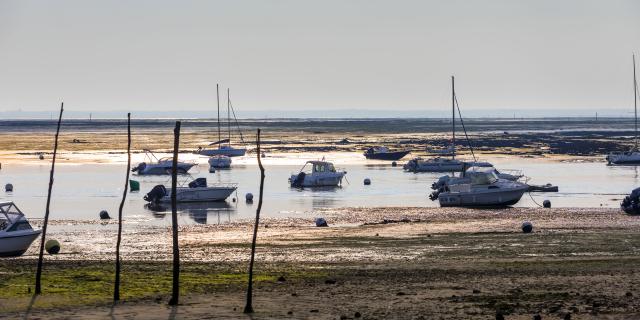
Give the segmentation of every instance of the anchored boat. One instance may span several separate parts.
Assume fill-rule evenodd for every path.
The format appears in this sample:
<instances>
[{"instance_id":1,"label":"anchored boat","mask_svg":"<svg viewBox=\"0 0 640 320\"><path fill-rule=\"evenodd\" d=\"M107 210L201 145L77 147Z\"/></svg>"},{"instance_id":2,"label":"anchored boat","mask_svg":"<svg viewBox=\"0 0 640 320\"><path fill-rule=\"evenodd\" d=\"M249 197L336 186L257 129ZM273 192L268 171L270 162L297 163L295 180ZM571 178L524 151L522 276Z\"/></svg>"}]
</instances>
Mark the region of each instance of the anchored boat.
<instances>
[{"instance_id":1,"label":"anchored boat","mask_svg":"<svg viewBox=\"0 0 640 320\"><path fill-rule=\"evenodd\" d=\"M342 180L346 174L346 171L337 171L331 162L321 161L307 161L300 171L299 173L291 175L289 179L290 186L295 188L312 187L333 187L341 185Z\"/></svg>"},{"instance_id":2,"label":"anchored boat","mask_svg":"<svg viewBox=\"0 0 640 320\"><path fill-rule=\"evenodd\" d=\"M634 129L635 137L635 144L632 150L624 152L612 152L608 154L605 158L608 165L640 165L640 152L638 148L638 121L637 112L638 90L638 85L636 75L636 70L635 55L633 55L633 74L634 78L633 82L634 86L634 105L635 125Z\"/></svg>"},{"instance_id":3,"label":"anchored boat","mask_svg":"<svg viewBox=\"0 0 640 320\"><path fill-rule=\"evenodd\" d=\"M213 156L209 158L208 162L210 166L209 172L215 172L215 169L226 168L230 168L232 161L230 157L223 155L219 155L217 156Z\"/></svg>"},{"instance_id":4,"label":"anchored boat","mask_svg":"<svg viewBox=\"0 0 640 320\"><path fill-rule=\"evenodd\" d=\"M375 146L377 147L372 147L368 149L364 152L364 155L367 159L386 160L394 161L399 160L411 152L407 150L391 151L386 147L379 147Z\"/></svg>"},{"instance_id":5,"label":"anchored boat","mask_svg":"<svg viewBox=\"0 0 640 320\"><path fill-rule=\"evenodd\" d=\"M236 148L231 146L231 112L233 112L234 119L240 136L241 141L243 141L242 133L241 131L230 100L229 90L227 90L227 124L228 138L222 140L221 131L220 112L219 89L218 85L216 86L217 98L217 109L218 115L217 119L218 141L209 144L209 146L218 146L218 148L206 149L199 147L196 153L207 156L220 156L235 157L244 156L246 152L246 148Z\"/></svg>"},{"instance_id":6,"label":"anchored boat","mask_svg":"<svg viewBox=\"0 0 640 320\"><path fill-rule=\"evenodd\" d=\"M231 194L237 190L237 184L224 184L208 185L206 178L197 178L188 184L188 186L179 186L176 190L176 202L208 202L225 201ZM171 188L168 188L163 185L156 185L151 191L144 196L144 200L151 203L171 202Z\"/></svg>"},{"instance_id":7,"label":"anchored boat","mask_svg":"<svg viewBox=\"0 0 640 320\"><path fill-rule=\"evenodd\" d=\"M24 215L16 205L12 202L4 202L0 204L0 256L19 256L25 253L32 243L40 234L42 230L34 230Z\"/></svg>"},{"instance_id":8,"label":"anchored boat","mask_svg":"<svg viewBox=\"0 0 640 320\"><path fill-rule=\"evenodd\" d=\"M528 185L517 181L511 181L498 178L495 172L472 172L466 173L470 181L462 183L446 184L440 191L436 191L430 198L433 200L437 199L441 207L499 207L512 205L517 203L528 189Z\"/></svg>"},{"instance_id":9,"label":"anchored boat","mask_svg":"<svg viewBox=\"0 0 640 320\"><path fill-rule=\"evenodd\" d=\"M145 156L145 161L140 163L135 167L130 170L140 175L163 175L170 174L173 167L173 157L167 157L158 159L150 150L144 148ZM177 170L179 174L186 174L196 163L178 161Z\"/></svg>"}]
</instances>

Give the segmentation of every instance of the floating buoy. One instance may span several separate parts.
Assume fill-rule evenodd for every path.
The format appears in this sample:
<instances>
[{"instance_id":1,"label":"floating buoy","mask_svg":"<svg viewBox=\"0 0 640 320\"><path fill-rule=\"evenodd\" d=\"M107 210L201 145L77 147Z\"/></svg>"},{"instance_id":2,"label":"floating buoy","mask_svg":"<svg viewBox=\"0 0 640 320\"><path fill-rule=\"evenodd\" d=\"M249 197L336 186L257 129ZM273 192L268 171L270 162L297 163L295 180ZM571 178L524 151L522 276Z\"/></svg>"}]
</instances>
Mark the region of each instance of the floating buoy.
<instances>
[{"instance_id":1,"label":"floating buoy","mask_svg":"<svg viewBox=\"0 0 640 320\"><path fill-rule=\"evenodd\" d=\"M527 221L524 221L522 225L522 229L523 233L531 233L533 229L533 226L531 222Z\"/></svg>"},{"instance_id":2,"label":"floating buoy","mask_svg":"<svg viewBox=\"0 0 640 320\"><path fill-rule=\"evenodd\" d=\"M316 218L315 221L316 227L328 227L328 225L327 221L323 218Z\"/></svg>"},{"instance_id":3,"label":"floating buoy","mask_svg":"<svg viewBox=\"0 0 640 320\"><path fill-rule=\"evenodd\" d=\"M40 154L39 157L40 160L44 160L44 155L42 154Z\"/></svg>"},{"instance_id":4,"label":"floating buoy","mask_svg":"<svg viewBox=\"0 0 640 320\"><path fill-rule=\"evenodd\" d=\"M364 185L369 185L371 184L371 180L369 178L365 178L364 181Z\"/></svg>"},{"instance_id":5,"label":"floating buoy","mask_svg":"<svg viewBox=\"0 0 640 320\"><path fill-rule=\"evenodd\" d=\"M139 191L140 189L140 185L139 181L133 180L129 180L130 191Z\"/></svg>"},{"instance_id":6,"label":"floating buoy","mask_svg":"<svg viewBox=\"0 0 640 320\"><path fill-rule=\"evenodd\" d=\"M8 192L12 192L13 190L13 185L11 183L7 183L5 186L5 191Z\"/></svg>"},{"instance_id":7,"label":"floating buoy","mask_svg":"<svg viewBox=\"0 0 640 320\"><path fill-rule=\"evenodd\" d=\"M265 152L264 154L263 152L261 155L262 158L265 158L266 156Z\"/></svg>"},{"instance_id":8,"label":"floating buoy","mask_svg":"<svg viewBox=\"0 0 640 320\"><path fill-rule=\"evenodd\" d=\"M45 245L45 249L47 252L48 253L53 255L59 253L59 252L61 248L60 243L56 240L50 239L52 240L48 240Z\"/></svg>"},{"instance_id":9,"label":"floating buoy","mask_svg":"<svg viewBox=\"0 0 640 320\"><path fill-rule=\"evenodd\" d=\"M111 219L107 211L105 210L101 210L103 211L100 211L99 215L101 219Z\"/></svg>"},{"instance_id":10,"label":"floating buoy","mask_svg":"<svg viewBox=\"0 0 640 320\"><path fill-rule=\"evenodd\" d=\"M551 208L551 204L550 200L544 200L543 203L543 207L546 208Z\"/></svg>"},{"instance_id":11,"label":"floating buoy","mask_svg":"<svg viewBox=\"0 0 640 320\"><path fill-rule=\"evenodd\" d=\"M251 193L247 193L245 196L246 202L248 203L252 203L253 201L253 194Z\"/></svg>"},{"instance_id":12,"label":"floating buoy","mask_svg":"<svg viewBox=\"0 0 640 320\"><path fill-rule=\"evenodd\" d=\"M394 160L391 164L392 167L396 167L397 166L397 162L395 161Z\"/></svg>"}]
</instances>

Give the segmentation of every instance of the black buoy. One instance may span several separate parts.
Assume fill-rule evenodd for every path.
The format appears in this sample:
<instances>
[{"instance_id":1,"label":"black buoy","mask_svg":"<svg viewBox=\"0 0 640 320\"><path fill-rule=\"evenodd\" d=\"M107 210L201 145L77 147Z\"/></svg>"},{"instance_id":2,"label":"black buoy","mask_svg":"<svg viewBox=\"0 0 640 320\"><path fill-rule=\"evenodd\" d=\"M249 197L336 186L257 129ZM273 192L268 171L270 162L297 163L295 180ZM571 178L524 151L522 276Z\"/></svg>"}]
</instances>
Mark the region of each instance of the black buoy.
<instances>
[{"instance_id":1,"label":"black buoy","mask_svg":"<svg viewBox=\"0 0 640 320\"><path fill-rule=\"evenodd\" d=\"M44 160L44 155L42 154L40 154L39 157L40 160Z\"/></svg>"},{"instance_id":2,"label":"black buoy","mask_svg":"<svg viewBox=\"0 0 640 320\"><path fill-rule=\"evenodd\" d=\"M397 162L395 161L394 161L391 163L392 167L396 167L397 166Z\"/></svg>"},{"instance_id":3,"label":"black buoy","mask_svg":"<svg viewBox=\"0 0 640 320\"><path fill-rule=\"evenodd\" d=\"M253 194L251 193L247 193L245 196L246 203L253 203Z\"/></svg>"},{"instance_id":4,"label":"black buoy","mask_svg":"<svg viewBox=\"0 0 640 320\"><path fill-rule=\"evenodd\" d=\"M327 221L323 218L316 218L315 221L316 227L328 227L328 225Z\"/></svg>"},{"instance_id":5,"label":"black buoy","mask_svg":"<svg viewBox=\"0 0 640 320\"><path fill-rule=\"evenodd\" d=\"M527 221L524 221L522 225L522 229L523 233L531 233L533 230L533 226L531 222Z\"/></svg>"},{"instance_id":6,"label":"black buoy","mask_svg":"<svg viewBox=\"0 0 640 320\"><path fill-rule=\"evenodd\" d=\"M5 186L5 191L8 192L12 192L13 190L13 185L11 183L7 183Z\"/></svg>"},{"instance_id":7,"label":"black buoy","mask_svg":"<svg viewBox=\"0 0 640 320\"><path fill-rule=\"evenodd\" d=\"M546 208L551 208L551 204L550 200L544 200L543 203L543 207Z\"/></svg>"},{"instance_id":8,"label":"black buoy","mask_svg":"<svg viewBox=\"0 0 640 320\"><path fill-rule=\"evenodd\" d=\"M100 211L99 215L101 219L111 219L107 211L105 210L101 210L103 211Z\"/></svg>"},{"instance_id":9,"label":"black buoy","mask_svg":"<svg viewBox=\"0 0 640 320\"><path fill-rule=\"evenodd\" d=\"M369 178L365 178L364 181L364 185L371 185L371 180Z\"/></svg>"}]
</instances>

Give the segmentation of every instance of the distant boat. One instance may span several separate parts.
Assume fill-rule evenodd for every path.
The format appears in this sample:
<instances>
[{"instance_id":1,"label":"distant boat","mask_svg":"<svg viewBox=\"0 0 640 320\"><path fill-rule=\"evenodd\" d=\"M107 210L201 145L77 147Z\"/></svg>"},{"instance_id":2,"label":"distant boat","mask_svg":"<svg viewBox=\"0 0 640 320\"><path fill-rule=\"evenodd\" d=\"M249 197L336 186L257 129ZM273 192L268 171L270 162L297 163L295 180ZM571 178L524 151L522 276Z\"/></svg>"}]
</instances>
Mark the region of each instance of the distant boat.
<instances>
[{"instance_id":1,"label":"distant boat","mask_svg":"<svg viewBox=\"0 0 640 320\"><path fill-rule=\"evenodd\" d=\"M468 172L469 181L465 183L447 184L443 189L430 198L433 200L437 199L441 207L500 207L513 205L517 203L528 189L528 185L517 181L511 181L498 178L494 172L479 172Z\"/></svg>"},{"instance_id":2,"label":"distant boat","mask_svg":"<svg viewBox=\"0 0 640 320\"><path fill-rule=\"evenodd\" d=\"M225 201L231 194L237 190L237 184L211 185L207 184L206 178L197 178L186 186L177 187L176 192L176 202L208 202ZM156 185L151 191L144 196L144 200L151 203L171 202L171 188L168 188L163 185Z\"/></svg>"},{"instance_id":3,"label":"distant boat","mask_svg":"<svg viewBox=\"0 0 640 320\"><path fill-rule=\"evenodd\" d=\"M41 234L41 230L34 230L24 215L16 205L12 202L4 202L0 204L0 256L19 256L25 253L36 238Z\"/></svg>"},{"instance_id":4,"label":"distant boat","mask_svg":"<svg viewBox=\"0 0 640 320\"><path fill-rule=\"evenodd\" d=\"M634 107L635 125L634 129L635 135L635 144L633 149L629 151L623 152L612 152L607 155L605 159L607 160L608 165L640 165L640 152L638 149L638 121L637 112L638 90L638 85L636 75L636 68L635 55L633 55L633 73L634 81L633 79L634 93Z\"/></svg>"},{"instance_id":5,"label":"distant boat","mask_svg":"<svg viewBox=\"0 0 640 320\"><path fill-rule=\"evenodd\" d=\"M395 151L391 151L386 147L371 147L364 152L364 156L368 159L384 160L388 160L392 161L399 160L411 152L407 150Z\"/></svg>"},{"instance_id":6,"label":"distant boat","mask_svg":"<svg viewBox=\"0 0 640 320\"><path fill-rule=\"evenodd\" d=\"M342 180L346 174L346 171L337 171L331 162L321 161L307 161L300 171L299 173L291 175L289 179L290 186L295 188L312 187L333 187L341 185Z\"/></svg>"},{"instance_id":7,"label":"distant boat","mask_svg":"<svg viewBox=\"0 0 640 320\"><path fill-rule=\"evenodd\" d=\"M130 170L133 172L135 172L139 175L163 175L170 174L173 167L173 157L167 157L158 159L150 150L144 148L145 156L146 161L139 164ZM178 161L177 166L177 170L179 174L186 174L192 167L196 165L195 163Z\"/></svg>"},{"instance_id":8,"label":"distant boat","mask_svg":"<svg viewBox=\"0 0 640 320\"><path fill-rule=\"evenodd\" d=\"M231 124L230 120L232 107L229 94L229 89L227 92L227 120L228 138L222 140L221 131L220 112L219 89L219 85L216 86L217 98L217 110L218 118L217 116L218 141L209 144L209 146L218 146L218 148L208 149L199 148L196 153L207 156L216 156L220 155L230 157L235 157L244 156L246 152L246 148L236 148L231 146ZM237 125L237 119L235 116L235 112L233 112L234 118ZM241 139L242 139L242 134L239 130ZM222 145L226 143L228 145Z\"/></svg>"},{"instance_id":9,"label":"distant boat","mask_svg":"<svg viewBox=\"0 0 640 320\"><path fill-rule=\"evenodd\" d=\"M456 142L455 129L455 121L456 101L454 76L451 77L452 85L452 142L450 146L442 150L435 150L428 147L426 152L438 154L437 158L425 159L418 157L410 160L403 166L404 170L411 172L462 172L467 168L473 166L478 166L485 167L492 166L490 163L473 161L474 162L455 160L456 152L455 148ZM439 156L450 155L452 159L446 159Z\"/></svg>"},{"instance_id":10,"label":"distant boat","mask_svg":"<svg viewBox=\"0 0 640 320\"><path fill-rule=\"evenodd\" d=\"M232 161L230 157L223 155L216 155L218 156L213 156L209 158L208 162L210 166L209 172L215 172L215 169L226 168L230 168Z\"/></svg>"}]
</instances>

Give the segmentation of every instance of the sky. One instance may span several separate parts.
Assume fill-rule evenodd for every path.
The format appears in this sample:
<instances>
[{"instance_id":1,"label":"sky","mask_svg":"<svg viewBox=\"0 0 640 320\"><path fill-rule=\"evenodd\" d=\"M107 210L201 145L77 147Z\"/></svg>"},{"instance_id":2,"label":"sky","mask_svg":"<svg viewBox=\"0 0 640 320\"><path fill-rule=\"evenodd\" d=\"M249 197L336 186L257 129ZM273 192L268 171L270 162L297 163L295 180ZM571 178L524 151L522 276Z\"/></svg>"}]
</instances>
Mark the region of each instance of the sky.
<instances>
[{"instance_id":1,"label":"sky","mask_svg":"<svg viewBox=\"0 0 640 320\"><path fill-rule=\"evenodd\" d=\"M342 114L381 115L444 115L450 110L451 76L456 76L456 91L463 112L484 115L535 112L545 114L624 113L633 111L632 52L640 53L640 0L565 0L409 1L343 0L307 1L303 0L211 1L122 1L60 0L56 1L0 0L0 114L56 111L61 100L71 112L169 114L179 112L211 117L216 107L216 83L220 84L223 107L228 87L239 117L245 115L338 116Z\"/></svg>"}]
</instances>

